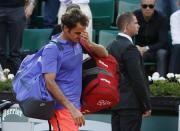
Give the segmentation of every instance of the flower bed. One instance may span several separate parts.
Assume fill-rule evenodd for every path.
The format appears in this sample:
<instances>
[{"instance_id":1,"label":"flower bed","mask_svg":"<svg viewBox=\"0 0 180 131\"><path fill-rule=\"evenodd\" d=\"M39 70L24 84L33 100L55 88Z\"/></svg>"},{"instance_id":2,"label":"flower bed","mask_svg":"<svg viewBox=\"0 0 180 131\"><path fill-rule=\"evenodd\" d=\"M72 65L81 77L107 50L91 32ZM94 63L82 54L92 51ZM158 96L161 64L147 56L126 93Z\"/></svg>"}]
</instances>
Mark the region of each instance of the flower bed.
<instances>
[{"instance_id":1,"label":"flower bed","mask_svg":"<svg viewBox=\"0 0 180 131\"><path fill-rule=\"evenodd\" d=\"M0 92L11 92L12 82L13 77L14 79L14 75L12 74L10 74L10 70L8 69L1 70L3 69L0 67Z\"/></svg>"},{"instance_id":2,"label":"flower bed","mask_svg":"<svg viewBox=\"0 0 180 131\"><path fill-rule=\"evenodd\" d=\"M156 71L152 76L151 78L149 75L150 84L151 82L150 86L150 90L153 96L167 96L180 97L180 74L176 74L170 73L167 74L167 78L161 77L159 77L159 75Z\"/></svg>"},{"instance_id":3,"label":"flower bed","mask_svg":"<svg viewBox=\"0 0 180 131\"><path fill-rule=\"evenodd\" d=\"M150 86L150 90L152 95L151 98L151 102L152 108L153 110L168 111L172 111L176 113L178 112L178 107L180 104L180 74L175 74L169 73L167 74L167 78L160 77L159 73L155 72L152 76L153 77L149 76Z\"/></svg>"}]
</instances>

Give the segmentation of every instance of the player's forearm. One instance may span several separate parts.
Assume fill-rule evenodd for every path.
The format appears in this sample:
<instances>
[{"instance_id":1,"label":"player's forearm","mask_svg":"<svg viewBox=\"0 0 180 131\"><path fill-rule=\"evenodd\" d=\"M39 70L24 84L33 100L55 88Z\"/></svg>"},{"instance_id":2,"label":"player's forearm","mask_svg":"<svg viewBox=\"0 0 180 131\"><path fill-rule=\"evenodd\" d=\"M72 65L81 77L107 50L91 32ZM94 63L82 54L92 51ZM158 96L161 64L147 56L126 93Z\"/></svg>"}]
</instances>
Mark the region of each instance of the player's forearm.
<instances>
[{"instance_id":1,"label":"player's forearm","mask_svg":"<svg viewBox=\"0 0 180 131\"><path fill-rule=\"evenodd\" d=\"M90 46L94 54L100 57L107 57L108 56L108 52L105 48L105 47L99 44L93 43L91 44L90 45Z\"/></svg>"}]
</instances>

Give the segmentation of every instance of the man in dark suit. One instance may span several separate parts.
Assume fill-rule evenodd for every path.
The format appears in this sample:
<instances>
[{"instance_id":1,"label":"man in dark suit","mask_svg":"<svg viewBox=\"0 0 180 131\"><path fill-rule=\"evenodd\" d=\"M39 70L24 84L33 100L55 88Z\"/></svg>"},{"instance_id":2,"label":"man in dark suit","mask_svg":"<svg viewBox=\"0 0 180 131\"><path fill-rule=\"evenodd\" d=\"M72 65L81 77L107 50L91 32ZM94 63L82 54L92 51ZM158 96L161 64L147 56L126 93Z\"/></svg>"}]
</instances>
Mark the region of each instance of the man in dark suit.
<instances>
[{"instance_id":1,"label":"man in dark suit","mask_svg":"<svg viewBox=\"0 0 180 131\"><path fill-rule=\"evenodd\" d=\"M107 48L110 54L111 54L115 57L119 64L120 72L120 81L119 86L121 99L118 105L112 109L112 131L140 131L142 120L142 115L145 116L149 116L151 113L151 109L149 93L149 89L148 82L145 75L143 65L143 61L140 53L137 48L134 44L131 38L133 36L137 34L139 29L139 26L136 17L131 13L125 13L123 14L117 18L117 25L120 31L116 39Z\"/></svg>"}]
</instances>

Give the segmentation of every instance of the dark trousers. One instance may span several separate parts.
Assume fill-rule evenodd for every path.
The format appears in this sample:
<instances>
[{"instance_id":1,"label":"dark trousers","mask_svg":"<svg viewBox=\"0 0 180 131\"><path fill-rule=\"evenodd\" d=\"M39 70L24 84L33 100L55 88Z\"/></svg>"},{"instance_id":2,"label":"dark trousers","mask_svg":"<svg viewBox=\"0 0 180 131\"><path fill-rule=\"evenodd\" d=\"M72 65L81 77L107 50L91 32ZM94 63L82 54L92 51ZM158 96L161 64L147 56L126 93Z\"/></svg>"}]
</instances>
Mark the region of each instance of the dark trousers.
<instances>
[{"instance_id":1,"label":"dark trousers","mask_svg":"<svg viewBox=\"0 0 180 131\"><path fill-rule=\"evenodd\" d=\"M44 14L43 19L44 23L44 27L49 28L50 28L54 27L57 23L57 15L60 5L60 4L59 0L47 0L45 1Z\"/></svg>"},{"instance_id":2,"label":"dark trousers","mask_svg":"<svg viewBox=\"0 0 180 131\"><path fill-rule=\"evenodd\" d=\"M120 109L122 110L113 111L112 113L112 117L111 121L112 125L112 131L140 131L142 122L142 113L140 111L136 110L126 110Z\"/></svg>"},{"instance_id":3,"label":"dark trousers","mask_svg":"<svg viewBox=\"0 0 180 131\"><path fill-rule=\"evenodd\" d=\"M20 51L22 44L23 31L26 23L26 20L24 11L24 7L10 8L0 7L0 62L3 68L8 68L7 65L7 53L9 56L10 60L14 67L16 71L21 61L20 55ZM16 72L11 72L14 73Z\"/></svg>"},{"instance_id":4,"label":"dark trousers","mask_svg":"<svg viewBox=\"0 0 180 131\"><path fill-rule=\"evenodd\" d=\"M180 72L180 57L179 59L180 55L180 44L175 44L177 45L173 45L171 52L170 62L169 67L169 72L172 73L179 74Z\"/></svg>"},{"instance_id":5,"label":"dark trousers","mask_svg":"<svg viewBox=\"0 0 180 131\"><path fill-rule=\"evenodd\" d=\"M156 70L160 75L161 76L165 77L167 73L168 65L168 60L169 62L168 57L168 51L164 49L160 49L156 52L146 52L143 57L144 61L144 62L148 62L155 61L157 65Z\"/></svg>"}]
</instances>

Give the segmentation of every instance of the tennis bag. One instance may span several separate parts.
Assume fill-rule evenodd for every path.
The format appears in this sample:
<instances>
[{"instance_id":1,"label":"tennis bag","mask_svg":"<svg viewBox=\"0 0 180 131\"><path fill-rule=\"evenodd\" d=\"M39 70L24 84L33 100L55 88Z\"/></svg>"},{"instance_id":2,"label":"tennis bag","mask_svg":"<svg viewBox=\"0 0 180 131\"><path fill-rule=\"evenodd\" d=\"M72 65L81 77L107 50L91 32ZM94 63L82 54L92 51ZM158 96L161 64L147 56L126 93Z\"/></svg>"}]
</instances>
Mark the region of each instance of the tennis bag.
<instances>
[{"instance_id":1,"label":"tennis bag","mask_svg":"<svg viewBox=\"0 0 180 131\"><path fill-rule=\"evenodd\" d=\"M41 58L44 47L42 47L37 53L30 55L26 56L23 60L17 73L14 78L12 82L12 85L13 91L16 97L16 99L24 115L28 117L46 120L49 120L54 114L54 100L53 98L45 86L45 81L42 73ZM61 50L59 54L60 56L58 57L62 57L62 55ZM59 44L58 44L56 45L61 45Z\"/></svg>"},{"instance_id":2,"label":"tennis bag","mask_svg":"<svg viewBox=\"0 0 180 131\"><path fill-rule=\"evenodd\" d=\"M84 113L91 113L110 108L116 105L119 101L119 89L118 85L119 83L118 64L116 60L112 55L108 55L108 57L101 57L101 58L94 55L86 44L86 43L81 42L82 45L91 57L85 60L84 59L83 68L83 87L81 99L82 106L81 107L81 111Z\"/></svg>"}]
</instances>

